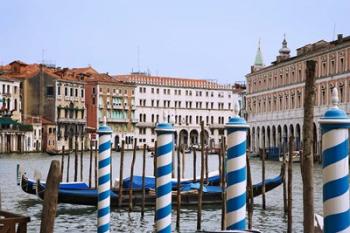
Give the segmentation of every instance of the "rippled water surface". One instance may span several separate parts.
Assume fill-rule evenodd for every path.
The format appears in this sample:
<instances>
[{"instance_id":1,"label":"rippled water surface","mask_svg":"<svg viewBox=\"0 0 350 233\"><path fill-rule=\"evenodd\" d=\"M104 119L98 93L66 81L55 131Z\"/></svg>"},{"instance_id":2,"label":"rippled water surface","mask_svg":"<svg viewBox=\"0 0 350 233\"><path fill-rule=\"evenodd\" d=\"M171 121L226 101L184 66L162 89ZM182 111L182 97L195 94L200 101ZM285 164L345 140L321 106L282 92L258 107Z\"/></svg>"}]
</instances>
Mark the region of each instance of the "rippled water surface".
<instances>
[{"instance_id":1,"label":"rippled water surface","mask_svg":"<svg viewBox=\"0 0 350 233\"><path fill-rule=\"evenodd\" d=\"M11 155L0 155L0 185L3 209L26 215L31 217L31 221L28 226L28 232L39 232L40 226L40 216L42 208L42 201L33 195L29 195L23 192L16 184L16 164L21 164L29 177L33 177L34 169L40 170L43 177L47 176L51 160L56 159L60 160L60 156L49 156L45 154L25 154L21 155L11 154ZM263 232L286 232L286 219L283 213L283 198L282 185L266 195L267 210L262 210L261 205L261 197L255 198L253 221L254 228L259 229ZM59 204L55 224L55 232L59 233L68 232L96 232L96 208L88 206L81 206L66 204ZM112 232L153 232L154 210L148 208L145 214L145 218L141 220L139 211L128 213L127 210L121 210L113 209L111 215L111 228ZM302 184L299 164L293 164L293 232L302 232ZM219 205L217 208L204 208L202 215L202 226L204 230L220 230L221 212ZM196 208L183 208L181 212L181 232L194 232L196 228ZM315 165L314 177L315 179L315 213L322 213L322 197L321 193L322 181L322 177L321 170L319 165ZM257 159L252 159L251 163L253 183L261 182L261 162ZM280 173L280 162L267 161L266 166L266 178L274 177ZM119 177L119 153L113 152L113 178ZM188 178L192 176L192 155L186 153L185 174ZM126 151L124 167L124 177L129 176L132 153ZM135 175L141 175L142 167L142 153L138 151L135 167ZM214 155L209 155L209 171L217 170L218 164L218 157ZM84 154L84 180L88 182L89 153ZM148 155L146 174L151 175L153 171L153 159ZM70 180L73 180L74 156L71 156L70 168ZM199 168L200 160L197 152L197 171L199 174ZM173 212L173 229L175 225L175 212Z\"/></svg>"}]
</instances>

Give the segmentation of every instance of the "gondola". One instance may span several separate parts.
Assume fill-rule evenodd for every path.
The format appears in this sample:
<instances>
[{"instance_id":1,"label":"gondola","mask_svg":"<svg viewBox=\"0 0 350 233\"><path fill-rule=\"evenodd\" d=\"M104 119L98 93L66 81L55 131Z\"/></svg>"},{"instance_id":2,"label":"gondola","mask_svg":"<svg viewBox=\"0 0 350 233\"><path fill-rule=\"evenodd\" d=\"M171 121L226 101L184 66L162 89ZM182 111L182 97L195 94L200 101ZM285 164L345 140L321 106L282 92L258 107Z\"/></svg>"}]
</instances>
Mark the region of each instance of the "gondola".
<instances>
[{"instance_id":1,"label":"gondola","mask_svg":"<svg viewBox=\"0 0 350 233\"><path fill-rule=\"evenodd\" d=\"M84 205L97 205L97 200L98 194L96 189L65 189L60 187L58 194L58 203L66 203ZM181 184L181 206L194 206L198 204L198 195L199 183L195 182L183 181ZM220 186L216 185L204 185L203 192L203 205L219 205L222 201L222 190ZM118 189L112 189L111 194L111 206L116 207L127 207L129 202L128 191L128 187L130 187L130 181L128 186L127 184L123 192L123 197L121 206L118 205ZM156 194L153 185L155 185L152 180L150 181L146 187L145 206L154 206L156 198ZM279 186L283 181L284 168L282 165L281 174L274 178L265 180L265 191L268 192ZM138 179L132 184L133 191L133 206L140 206L142 202L142 193L140 187L136 184L138 183ZM262 191L262 183L260 183L253 185L253 196L255 197L261 195ZM45 186L41 183L38 188L40 198L44 199ZM176 188L173 183L173 190L172 201L176 206ZM124 180L127 181L128 178Z\"/></svg>"},{"instance_id":2,"label":"gondola","mask_svg":"<svg viewBox=\"0 0 350 233\"><path fill-rule=\"evenodd\" d=\"M50 149L51 150L46 150L46 153L50 155L50 156L61 155L67 155L73 152L71 151L73 150L70 150L64 151L64 154L62 150Z\"/></svg>"},{"instance_id":3,"label":"gondola","mask_svg":"<svg viewBox=\"0 0 350 233\"><path fill-rule=\"evenodd\" d=\"M36 195L37 191L37 182L34 180L28 178L24 175L23 174L20 183L20 185L23 191L29 194L33 194ZM59 186L59 189L62 190L68 190L66 189L73 190L84 190L89 189L88 185L84 182L61 182ZM44 189L46 185L45 182L40 182L41 185Z\"/></svg>"}]
</instances>

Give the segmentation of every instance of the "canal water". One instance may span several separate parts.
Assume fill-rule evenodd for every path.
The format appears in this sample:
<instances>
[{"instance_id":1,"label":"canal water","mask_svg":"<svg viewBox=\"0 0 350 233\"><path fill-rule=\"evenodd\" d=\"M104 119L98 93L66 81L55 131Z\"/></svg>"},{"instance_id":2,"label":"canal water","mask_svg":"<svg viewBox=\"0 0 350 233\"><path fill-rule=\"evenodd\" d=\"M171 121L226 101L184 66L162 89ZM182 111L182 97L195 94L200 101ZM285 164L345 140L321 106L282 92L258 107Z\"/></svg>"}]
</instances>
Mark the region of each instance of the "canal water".
<instances>
[{"instance_id":1,"label":"canal water","mask_svg":"<svg viewBox=\"0 0 350 233\"><path fill-rule=\"evenodd\" d=\"M51 160L57 159L60 160L60 156L49 156L46 154L12 154L10 155L0 155L0 186L2 198L2 209L25 215L30 216L31 220L28 226L28 232L39 232L42 206L42 201L34 195L29 195L23 192L16 184L16 163L22 166L29 177L33 177L35 168L40 171L44 180L46 178ZM262 210L261 200L261 196L254 199L253 227L264 232L286 232L287 224L287 220L283 213L283 198L282 185L266 194L266 210ZM70 232L96 232L96 224L97 220L96 207L65 204L59 204L55 224L55 232L59 233ZM140 212L137 210L131 213L126 210L119 210L113 209L111 215L111 232L152 232L154 228L154 212L151 208L145 212L145 216L143 220L140 219ZM296 163L293 166L293 232L302 232L302 220L303 216L302 195L302 183L300 171L300 164ZM204 208L202 215L202 226L203 230L220 230L221 214L220 206L217 207ZM181 227L180 232L194 232L196 228L196 208L182 208L181 213ZM322 173L320 165L315 164L314 176L315 184L315 213L322 214ZM257 183L261 181L261 161L254 157L251 161L251 166L253 183ZM280 162L270 161L266 161L266 178L276 177L280 172ZM113 178L119 177L119 165L120 153L113 152L112 156L113 174ZM192 177L192 154L185 154L185 177ZM132 153L131 151L125 153L124 173L124 177L129 176ZM142 175L142 153L140 150L137 154L134 175ZM218 166L218 157L215 155L209 155L209 171L217 170ZM89 158L89 153L84 153L84 181L88 182ZM146 175L152 175L153 171L153 159L148 153ZM74 156L71 156L70 167L70 180L73 180L74 172ZM197 152L197 174L199 174L200 156ZM176 212L173 210L173 230L175 227L175 222ZM65 171L67 164L67 160L65 160ZM66 174L64 174L64 181L66 178Z\"/></svg>"}]
</instances>

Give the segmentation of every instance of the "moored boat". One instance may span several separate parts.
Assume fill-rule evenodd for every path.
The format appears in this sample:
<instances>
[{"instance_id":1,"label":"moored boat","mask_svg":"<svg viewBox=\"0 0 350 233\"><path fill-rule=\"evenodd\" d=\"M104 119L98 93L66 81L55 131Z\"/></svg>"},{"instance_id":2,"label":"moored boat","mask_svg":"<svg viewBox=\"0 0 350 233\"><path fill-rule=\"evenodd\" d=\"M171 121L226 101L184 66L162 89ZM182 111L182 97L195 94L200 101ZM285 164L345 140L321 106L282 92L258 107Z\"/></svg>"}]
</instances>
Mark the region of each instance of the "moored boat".
<instances>
[{"instance_id":1,"label":"moored boat","mask_svg":"<svg viewBox=\"0 0 350 233\"><path fill-rule=\"evenodd\" d=\"M63 155L67 155L73 152L71 151L73 150L70 150L64 151L64 154L63 152L62 150L51 149L47 149L49 150L46 150L46 153L50 155L50 156L61 155L63 154Z\"/></svg>"},{"instance_id":2,"label":"moored boat","mask_svg":"<svg viewBox=\"0 0 350 233\"><path fill-rule=\"evenodd\" d=\"M60 186L58 194L58 203L66 203L84 205L96 205L97 203L98 193L96 189L91 189L85 188L81 189L77 188L62 188ZM181 202L182 206L192 206L198 204L198 198L199 182L191 182L191 180L183 180L181 183ZM121 207L128 206L129 200L128 192L130 187L134 189L133 196L133 202L134 206L140 206L142 202L142 196L141 187L139 185L139 176L134 177L133 185L130 185L130 180L128 184L128 177L125 181L122 204ZM217 184L215 185L209 185L205 184L203 188L203 205L217 205L222 203L222 188ZM155 187L155 177L148 177L145 186L146 191L145 204L147 206L154 206L156 198ZM268 192L279 186L283 181L284 167L282 166L280 174L274 178L265 180L265 191ZM115 189L111 189L111 205L118 208L118 198L119 190ZM253 196L255 197L261 195L262 189L262 183L260 183L253 185ZM38 188L38 193L40 198L44 198L45 186L41 183ZM173 186L172 199L174 204L176 205L176 186L173 180ZM22 185L22 189L26 192L29 192L24 189ZM211 183L215 184L215 182Z\"/></svg>"}]
</instances>

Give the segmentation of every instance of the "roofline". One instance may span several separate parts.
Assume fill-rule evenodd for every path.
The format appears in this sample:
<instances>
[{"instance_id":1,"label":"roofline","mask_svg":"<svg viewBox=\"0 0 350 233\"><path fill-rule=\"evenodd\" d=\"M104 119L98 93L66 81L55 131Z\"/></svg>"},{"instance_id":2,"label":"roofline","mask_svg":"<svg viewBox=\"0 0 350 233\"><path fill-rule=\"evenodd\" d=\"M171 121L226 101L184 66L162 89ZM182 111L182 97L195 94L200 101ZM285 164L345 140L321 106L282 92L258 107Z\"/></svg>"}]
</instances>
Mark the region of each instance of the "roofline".
<instances>
[{"instance_id":1,"label":"roofline","mask_svg":"<svg viewBox=\"0 0 350 233\"><path fill-rule=\"evenodd\" d=\"M278 68L296 60L304 60L305 58L317 56L326 53L340 49L344 47L349 46L348 45L350 41L350 36L347 36L342 39L343 41L339 44L338 45L338 40L330 41L331 42L326 42L335 46L331 48L323 49L318 50L304 54L298 56L298 55L291 57L276 64L271 63L270 65L260 69L257 71L249 73L245 75L246 78L259 74L263 73L272 68L273 69ZM303 47L311 44L307 44L303 46L296 49L304 48Z\"/></svg>"}]
</instances>

